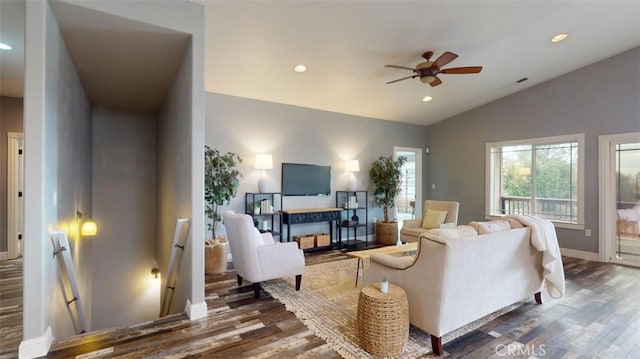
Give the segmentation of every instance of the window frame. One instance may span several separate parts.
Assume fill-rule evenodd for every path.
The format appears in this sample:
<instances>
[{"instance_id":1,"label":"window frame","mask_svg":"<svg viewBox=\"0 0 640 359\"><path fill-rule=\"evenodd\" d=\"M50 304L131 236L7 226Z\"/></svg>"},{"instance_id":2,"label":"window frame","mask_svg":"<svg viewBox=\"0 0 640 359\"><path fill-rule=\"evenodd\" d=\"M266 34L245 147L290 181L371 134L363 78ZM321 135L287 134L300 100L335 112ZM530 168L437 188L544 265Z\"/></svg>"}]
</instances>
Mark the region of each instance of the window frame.
<instances>
[{"instance_id":1,"label":"window frame","mask_svg":"<svg viewBox=\"0 0 640 359\"><path fill-rule=\"evenodd\" d=\"M492 150L496 148L507 146L529 145L532 146L532 152L535 146L544 145L550 145L573 142L577 142L577 198L577 222L572 222L555 219L551 220L556 227L574 229L584 230L585 226L584 219L584 169L585 137L584 133L566 135L503 141L486 143L485 152L486 159L485 164L485 174L486 178L485 187L485 219L499 219L506 214L499 214L500 210L499 200L501 189L501 181L495 174L502 161L492 155ZM535 186L535 175L532 180L532 185Z\"/></svg>"}]
</instances>

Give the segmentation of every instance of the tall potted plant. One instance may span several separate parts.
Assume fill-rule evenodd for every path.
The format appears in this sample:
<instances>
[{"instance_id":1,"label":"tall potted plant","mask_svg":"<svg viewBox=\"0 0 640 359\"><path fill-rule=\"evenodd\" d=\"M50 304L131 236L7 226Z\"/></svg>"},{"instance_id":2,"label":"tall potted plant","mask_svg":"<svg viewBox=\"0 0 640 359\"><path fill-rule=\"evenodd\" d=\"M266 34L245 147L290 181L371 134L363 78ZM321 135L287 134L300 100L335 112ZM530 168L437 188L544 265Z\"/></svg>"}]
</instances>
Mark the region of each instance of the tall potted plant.
<instances>
[{"instance_id":1,"label":"tall potted plant","mask_svg":"<svg viewBox=\"0 0 640 359\"><path fill-rule=\"evenodd\" d=\"M219 212L219 207L228 203L236 195L239 183L239 178L242 178L242 174L236 169L236 164L242 162L242 159L236 154L229 152L225 154L221 154L218 149L213 149L205 145L205 200L206 202L205 213L207 217L212 222L207 224L209 230L212 230L212 238L216 238L216 231L218 223L222 220L221 216Z\"/></svg>"},{"instance_id":2,"label":"tall potted plant","mask_svg":"<svg viewBox=\"0 0 640 359\"><path fill-rule=\"evenodd\" d=\"M398 237L398 230L397 221L389 219L389 209L393 208L395 199L401 190L402 172L401 170L408 158L401 156L394 160L392 155L387 157L382 156L373 162L369 174L373 188L373 204L383 207L383 221L376 222L376 239L378 243L385 244L395 244Z\"/></svg>"}]
</instances>

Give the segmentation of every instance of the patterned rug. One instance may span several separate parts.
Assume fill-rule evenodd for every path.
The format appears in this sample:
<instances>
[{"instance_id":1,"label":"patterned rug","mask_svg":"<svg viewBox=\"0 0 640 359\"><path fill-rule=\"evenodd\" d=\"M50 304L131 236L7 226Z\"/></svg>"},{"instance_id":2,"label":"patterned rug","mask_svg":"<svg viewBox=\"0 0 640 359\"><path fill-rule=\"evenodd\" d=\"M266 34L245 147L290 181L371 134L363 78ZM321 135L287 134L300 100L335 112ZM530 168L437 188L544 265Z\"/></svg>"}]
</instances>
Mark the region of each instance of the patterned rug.
<instances>
[{"instance_id":1,"label":"patterned rug","mask_svg":"<svg viewBox=\"0 0 640 359\"><path fill-rule=\"evenodd\" d=\"M338 261L307 266L302 281L302 289L296 293L293 278L278 279L262 283L262 287L274 297L285 305L287 310L291 312L319 337L326 341L331 348L346 358L381 358L372 355L362 349L359 345L356 319L357 315L357 305L359 293L362 288L362 283L359 279L358 287L354 287L357 259L351 258ZM409 338L404 351L398 358L438 358L431 351L430 336L411 325ZM443 344L467 333L518 307L522 303L516 303L444 336Z\"/></svg>"}]
</instances>

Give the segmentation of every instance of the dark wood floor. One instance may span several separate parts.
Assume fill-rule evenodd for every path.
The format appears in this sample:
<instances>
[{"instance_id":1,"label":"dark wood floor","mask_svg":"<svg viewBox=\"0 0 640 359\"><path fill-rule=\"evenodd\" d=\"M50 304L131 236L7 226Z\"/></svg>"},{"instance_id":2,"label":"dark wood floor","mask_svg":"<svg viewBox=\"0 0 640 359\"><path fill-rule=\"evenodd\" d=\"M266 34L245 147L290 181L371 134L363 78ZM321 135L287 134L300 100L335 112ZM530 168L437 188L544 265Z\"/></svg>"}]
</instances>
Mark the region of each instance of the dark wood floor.
<instances>
[{"instance_id":1,"label":"dark wood floor","mask_svg":"<svg viewBox=\"0 0 640 359\"><path fill-rule=\"evenodd\" d=\"M545 297L545 305L535 305L532 301L472 332L444 345L445 358L529 358L638 358L640 351L640 269L569 258L564 258L567 292L562 300L553 300ZM243 358L256 356L277 358L290 357L335 358L340 357L324 341L316 337L278 302L265 293L258 300L254 299L251 284L237 287L234 271L221 275L206 276L206 299L209 310L208 318L192 322L184 315L175 315L152 322L126 328L100 331L54 343L49 358L65 358L88 353L103 354L107 357L148 357ZM308 257L308 263L340 260L344 255L334 252ZM12 352L8 350L0 351L0 357L15 357L17 343ZM0 283L10 283L8 274L0 269L3 276ZM0 315L4 315L5 302L0 300ZM0 298L4 300L4 284ZM0 324L6 324L3 316Z\"/></svg>"}]
</instances>

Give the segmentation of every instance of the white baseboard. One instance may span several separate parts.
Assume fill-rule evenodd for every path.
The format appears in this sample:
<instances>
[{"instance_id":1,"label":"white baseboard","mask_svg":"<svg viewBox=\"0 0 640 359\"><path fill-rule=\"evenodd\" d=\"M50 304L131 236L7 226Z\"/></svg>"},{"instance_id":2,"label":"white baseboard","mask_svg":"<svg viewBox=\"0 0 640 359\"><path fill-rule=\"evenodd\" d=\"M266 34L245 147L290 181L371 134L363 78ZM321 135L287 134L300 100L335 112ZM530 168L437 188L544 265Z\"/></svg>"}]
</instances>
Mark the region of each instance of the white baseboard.
<instances>
[{"instance_id":1,"label":"white baseboard","mask_svg":"<svg viewBox=\"0 0 640 359\"><path fill-rule=\"evenodd\" d=\"M0 252L0 260L7 260L8 258L8 252Z\"/></svg>"},{"instance_id":2,"label":"white baseboard","mask_svg":"<svg viewBox=\"0 0 640 359\"><path fill-rule=\"evenodd\" d=\"M39 357L46 356L52 343L54 339L50 325L43 335L39 337L26 340L22 341L19 346L19 359L26 359L35 358Z\"/></svg>"},{"instance_id":3,"label":"white baseboard","mask_svg":"<svg viewBox=\"0 0 640 359\"><path fill-rule=\"evenodd\" d=\"M561 254L564 256L575 258L588 260L593 261L600 261L598 253L589 252L585 251L564 248L560 248Z\"/></svg>"},{"instance_id":4,"label":"white baseboard","mask_svg":"<svg viewBox=\"0 0 640 359\"><path fill-rule=\"evenodd\" d=\"M203 318L207 316L207 307L206 302L196 303L198 304L192 304L189 299L187 299L187 303L185 307L185 311L186 313L192 321L195 320Z\"/></svg>"}]
</instances>

